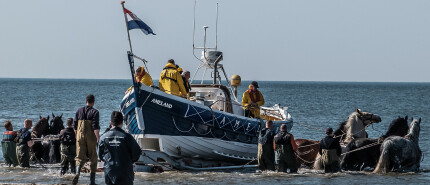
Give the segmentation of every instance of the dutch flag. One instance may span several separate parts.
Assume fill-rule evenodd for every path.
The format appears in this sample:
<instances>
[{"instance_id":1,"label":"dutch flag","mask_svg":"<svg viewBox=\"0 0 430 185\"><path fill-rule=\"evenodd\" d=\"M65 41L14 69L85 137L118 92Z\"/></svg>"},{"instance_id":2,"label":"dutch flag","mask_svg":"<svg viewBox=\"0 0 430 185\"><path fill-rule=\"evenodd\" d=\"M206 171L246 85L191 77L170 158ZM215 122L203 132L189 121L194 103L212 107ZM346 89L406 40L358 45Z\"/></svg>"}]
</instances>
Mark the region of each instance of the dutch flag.
<instances>
[{"instance_id":1,"label":"dutch flag","mask_svg":"<svg viewBox=\"0 0 430 185\"><path fill-rule=\"evenodd\" d=\"M154 34L151 28L140 19L134 14L130 11L128 9L124 8L124 12L127 16L128 23L128 30L136 29L140 29L143 33L147 35L150 34L157 35L155 34Z\"/></svg>"}]
</instances>

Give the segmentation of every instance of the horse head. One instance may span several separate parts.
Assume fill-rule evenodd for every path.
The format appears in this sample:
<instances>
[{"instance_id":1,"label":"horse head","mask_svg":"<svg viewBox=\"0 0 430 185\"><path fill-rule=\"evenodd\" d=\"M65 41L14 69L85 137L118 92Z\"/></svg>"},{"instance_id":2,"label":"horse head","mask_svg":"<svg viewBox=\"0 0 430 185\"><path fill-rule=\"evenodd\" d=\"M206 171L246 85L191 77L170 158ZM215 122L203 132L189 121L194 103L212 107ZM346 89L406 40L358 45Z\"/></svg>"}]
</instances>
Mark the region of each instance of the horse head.
<instances>
[{"instance_id":1,"label":"horse head","mask_svg":"<svg viewBox=\"0 0 430 185\"><path fill-rule=\"evenodd\" d=\"M421 118L420 118L417 120L413 118L411 118L411 122L409 131L405 138L410 140L417 144L418 145L420 129Z\"/></svg>"},{"instance_id":2,"label":"horse head","mask_svg":"<svg viewBox=\"0 0 430 185\"><path fill-rule=\"evenodd\" d=\"M355 109L355 112L358 118L362 121L364 126L366 126L374 123L378 123L382 121L381 117L378 116L378 115L367 112L364 112L359 109Z\"/></svg>"},{"instance_id":3,"label":"horse head","mask_svg":"<svg viewBox=\"0 0 430 185\"><path fill-rule=\"evenodd\" d=\"M356 110L352 113L351 113L345 126L346 132L346 137L345 141L348 142L355 138L367 138L367 134L365 130L368 125L375 123L381 122L381 118L377 115L368 112L364 112L359 109L354 109Z\"/></svg>"},{"instance_id":4,"label":"horse head","mask_svg":"<svg viewBox=\"0 0 430 185\"><path fill-rule=\"evenodd\" d=\"M409 127L408 124L408 116L403 117L405 118L399 116L399 117L391 122L387 131L383 136L380 137L385 138L386 138L390 136L401 136L401 137L405 136L408 132Z\"/></svg>"},{"instance_id":5,"label":"horse head","mask_svg":"<svg viewBox=\"0 0 430 185\"><path fill-rule=\"evenodd\" d=\"M32 137L36 137L38 138L42 136L49 135L49 122L48 124L49 118L49 114L46 118L41 116L40 115L40 120L37 122L33 128L32 133Z\"/></svg>"},{"instance_id":6,"label":"horse head","mask_svg":"<svg viewBox=\"0 0 430 185\"><path fill-rule=\"evenodd\" d=\"M57 135L59 134L62 129L64 129L64 127L62 119L63 114L59 115L61 116L56 116L52 113L53 118L50 123L50 134Z\"/></svg>"}]
</instances>

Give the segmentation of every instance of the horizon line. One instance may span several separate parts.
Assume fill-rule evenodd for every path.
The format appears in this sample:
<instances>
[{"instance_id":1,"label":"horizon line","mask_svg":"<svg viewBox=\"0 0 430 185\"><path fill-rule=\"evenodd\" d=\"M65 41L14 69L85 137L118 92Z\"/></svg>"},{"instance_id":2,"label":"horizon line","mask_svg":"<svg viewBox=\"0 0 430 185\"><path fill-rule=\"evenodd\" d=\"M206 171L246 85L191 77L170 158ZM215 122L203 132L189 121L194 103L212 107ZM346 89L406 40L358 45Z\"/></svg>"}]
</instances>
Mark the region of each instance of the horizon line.
<instances>
[{"instance_id":1,"label":"horizon line","mask_svg":"<svg viewBox=\"0 0 430 185\"><path fill-rule=\"evenodd\" d=\"M360 83L409 83L430 83L430 82L407 81L332 81L326 80L328 81L321 80L323 81L309 80L304 80L300 81L296 80L269 80L258 80L256 81L267 82L341 82ZM40 77L42 78L16 77L11 78L7 77L0 77L0 79L31 79L38 80L36 79L45 80L131 80L128 78L46 78ZM244 79L246 80L241 80L244 81L255 81L257 80ZM158 81L160 79L153 79ZM204 80L207 81L212 81L210 80Z\"/></svg>"}]
</instances>

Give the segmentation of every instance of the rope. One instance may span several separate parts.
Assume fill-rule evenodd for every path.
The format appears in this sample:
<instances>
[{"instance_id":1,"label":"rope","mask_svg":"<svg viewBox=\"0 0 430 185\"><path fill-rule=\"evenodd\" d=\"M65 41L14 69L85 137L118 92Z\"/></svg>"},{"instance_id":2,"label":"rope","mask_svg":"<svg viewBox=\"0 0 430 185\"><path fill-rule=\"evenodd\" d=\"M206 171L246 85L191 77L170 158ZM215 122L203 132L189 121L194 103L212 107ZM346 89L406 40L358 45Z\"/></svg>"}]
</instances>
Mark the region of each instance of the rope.
<instances>
[{"instance_id":1,"label":"rope","mask_svg":"<svg viewBox=\"0 0 430 185\"><path fill-rule=\"evenodd\" d=\"M341 156L343 155L347 155L346 154L361 150L372 147L373 146L377 146L375 145L381 144L378 140L377 142L370 144L364 146L347 152L341 154Z\"/></svg>"},{"instance_id":2,"label":"rope","mask_svg":"<svg viewBox=\"0 0 430 185\"><path fill-rule=\"evenodd\" d=\"M297 153L298 152L294 152L296 156L297 157L301 160L305 162L306 163L313 163L317 160L312 161L308 161L300 157Z\"/></svg>"},{"instance_id":3,"label":"rope","mask_svg":"<svg viewBox=\"0 0 430 185\"><path fill-rule=\"evenodd\" d=\"M317 143L311 144L302 146L298 146L298 148L302 148L315 145L319 145L320 143L319 142Z\"/></svg>"},{"instance_id":4,"label":"rope","mask_svg":"<svg viewBox=\"0 0 430 185\"><path fill-rule=\"evenodd\" d=\"M194 124L193 122L191 128L187 131L183 131L178 128L177 126L174 118L173 115L171 115L173 122L177 130L183 133L187 133L191 131L193 129L194 125Z\"/></svg>"}]
</instances>

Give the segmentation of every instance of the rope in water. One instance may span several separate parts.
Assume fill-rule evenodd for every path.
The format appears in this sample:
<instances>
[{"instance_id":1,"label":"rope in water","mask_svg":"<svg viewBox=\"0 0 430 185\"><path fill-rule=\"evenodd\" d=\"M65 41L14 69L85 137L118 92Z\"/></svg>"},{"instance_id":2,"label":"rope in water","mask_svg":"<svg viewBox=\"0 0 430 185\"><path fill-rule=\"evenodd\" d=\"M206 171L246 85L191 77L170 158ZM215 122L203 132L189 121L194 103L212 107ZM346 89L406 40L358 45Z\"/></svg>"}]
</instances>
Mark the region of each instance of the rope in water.
<instances>
[{"instance_id":1,"label":"rope in water","mask_svg":"<svg viewBox=\"0 0 430 185\"><path fill-rule=\"evenodd\" d=\"M372 143L361 147L347 152L341 154L341 156L344 155L354 152L368 148L373 147L371 146L375 146L382 143L379 142L379 139L376 143Z\"/></svg>"}]
</instances>

